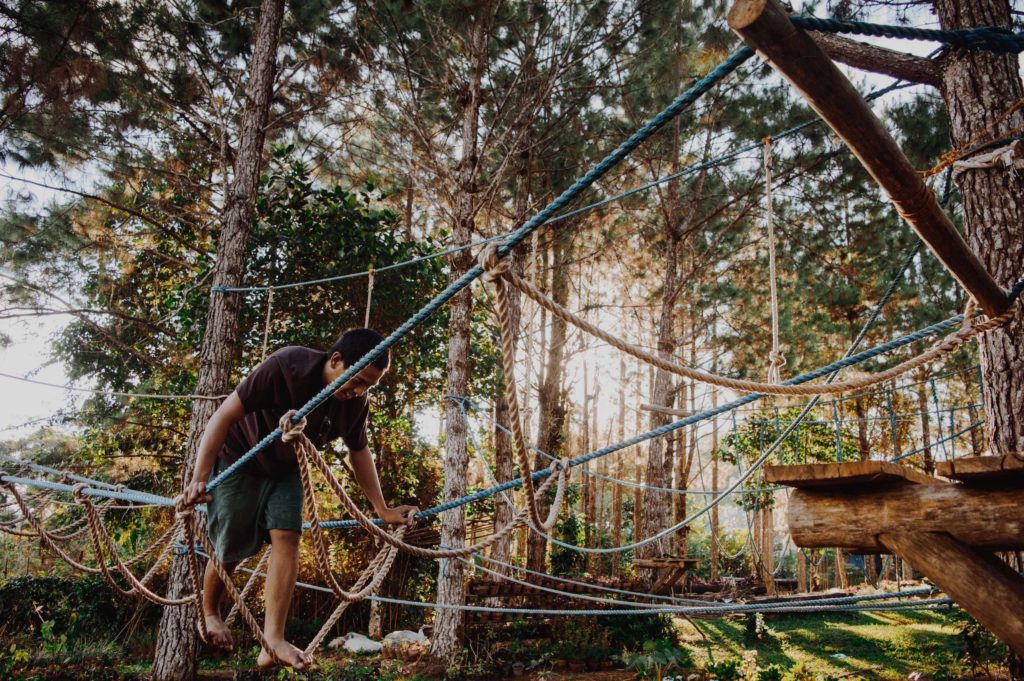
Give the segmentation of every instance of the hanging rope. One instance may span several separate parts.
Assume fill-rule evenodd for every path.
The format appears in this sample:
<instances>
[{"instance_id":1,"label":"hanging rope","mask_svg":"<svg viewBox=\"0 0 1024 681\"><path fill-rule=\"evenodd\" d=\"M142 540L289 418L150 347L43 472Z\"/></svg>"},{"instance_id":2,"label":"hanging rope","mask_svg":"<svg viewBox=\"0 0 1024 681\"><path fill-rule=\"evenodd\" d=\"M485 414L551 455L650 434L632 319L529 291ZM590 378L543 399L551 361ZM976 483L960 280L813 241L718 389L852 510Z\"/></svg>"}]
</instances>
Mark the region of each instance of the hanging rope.
<instances>
[{"instance_id":1,"label":"hanging rope","mask_svg":"<svg viewBox=\"0 0 1024 681\"><path fill-rule=\"evenodd\" d=\"M397 532L394 536L375 523L373 519L367 516L351 498L319 451L302 431L305 426L305 418L296 423L291 422L295 411L290 411L281 417L280 426L294 448L301 467L310 463L321 473L348 513L355 519L356 523L376 538L391 546L418 557L434 559L469 556L503 539L523 523L525 519L525 512L517 515L505 526L477 544L461 548L443 549L430 549L405 543ZM541 498L553 481L557 480L555 499L548 520L553 524L562 501L570 470L569 462L564 459L552 464L549 477L536 491L536 497Z\"/></svg>"},{"instance_id":2,"label":"hanging rope","mask_svg":"<svg viewBox=\"0 0 1024 681\"><path fill-rule=\"evenodd\" d=\"M374 288L374 269L371 264L368 270L367 293L364 327L369 329L370 323L370 316L373 292Z\"/></svg>"},{"instance_id":3,"label":"hanging rope","mask_svg":"<svg viewBox=\"0 0 1024 681\"><path fill-rule=\"evenodd\" d=\"M533 470L526 447L515 379L515 333L509 312L509 292L503 276L510 271L509 261L498 257L496 244L490 244L482 250L477 259L484 272L482 280L495 286L495 313L499 323L501 343L504 391L508 408L508 416L512 434L511 438L521 475L524 480L524 489L530 521L534 528L547 532L554 526L559 498L546 519L541 518L532 477L528 474Z\"/></svg>"},{"instance_id":4,"label":"hanging rope","mask_svg":"<svg viewBox=\"0 0 1024 681\"><path fill-rule=\"evenodd\" d=\"M769 367L767 373L767 384L779 384L781 380L781 368L786 365L786 360L780 348L779 311L777 288L776 247L774 229L772 187L772 171L773 167L772 144L772 137L764 137L763 162L765 181L766 204L765 211L765 226L768 245L771 327L771 340L772 346L769 355Z\"/></svg>"},{"instance_id":5,"label":"hanging rope","mask_svg":"<svg viewBox=\"0 0 1024 681\"><path fill-rule=\"evenodd\" d=\"M739 391L774 395L803 396L826 394L838 394L853 390L863 389L892 379L953 352L975 336L1006 325L1017 314L1018 305L1014 304L998 316L982 320L972 319L971 324L941 339L925 352L883 371L847 381L832 383L773 384L727 377L684 366L628 343L590 323L564 308L514 272L507 270L497 270L497 275L553 314L585 332L632 356L656 367L691 380Z\"/></svg>"}]
</instances>

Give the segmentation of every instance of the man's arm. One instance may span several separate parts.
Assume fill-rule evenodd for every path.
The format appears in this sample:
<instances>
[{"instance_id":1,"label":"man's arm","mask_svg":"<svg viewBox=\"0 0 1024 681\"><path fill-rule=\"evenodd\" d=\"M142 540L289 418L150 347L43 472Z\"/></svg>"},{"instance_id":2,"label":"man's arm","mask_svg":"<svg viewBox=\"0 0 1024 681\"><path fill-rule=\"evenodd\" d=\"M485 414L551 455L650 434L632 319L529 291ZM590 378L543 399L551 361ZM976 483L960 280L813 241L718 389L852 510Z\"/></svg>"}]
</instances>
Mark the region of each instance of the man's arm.
<instances>
[{"instance_id":1,"label":"man's arm","mask_svg":"<svg viewBox=\"0 0 1024 681\"><path fill-rule=\"evenodd\" d=\"M189 505L208 502L210 498L205 489L217 457L221 450L231 425L245 416L245 411L237 392L232 392L218 408L208 422L202 436L192 477L184 492L184 502Z\"/></svg>"},{"instance_id":2,"label":"man's arm","mask_svg":"<svg viewBox=\"0 0 1024 681\"><path fill-rule=\"evenodd\" d=\"M413 516L418 510L415 506L403 505L393 508L388 507L385 501L379 480L374 460L367 446L351 452L349 457L354 475L358 484L381 520L389 524L403 524L410 525L414 524Z\"/></svg>"}]
</instances>

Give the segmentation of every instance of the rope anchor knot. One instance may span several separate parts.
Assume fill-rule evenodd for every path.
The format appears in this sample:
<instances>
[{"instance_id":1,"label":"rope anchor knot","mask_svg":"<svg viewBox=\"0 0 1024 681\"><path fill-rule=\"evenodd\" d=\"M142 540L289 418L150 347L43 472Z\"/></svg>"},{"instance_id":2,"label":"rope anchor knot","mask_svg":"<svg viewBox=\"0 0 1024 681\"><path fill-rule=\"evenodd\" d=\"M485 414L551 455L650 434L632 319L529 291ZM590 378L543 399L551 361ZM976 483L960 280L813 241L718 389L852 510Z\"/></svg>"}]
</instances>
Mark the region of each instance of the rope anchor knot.
<instances>
[{"instance_id":1,"label":"rope anchor knot","mask_svg":"<svg viewBox=\"0 0 1024 681\"><path fill-rule=\"evenodd\" d=\"M507 274L509 270L509 261L499 256L497 250L499 245L495 242L491 242L482 249L478 255L478 263L484 272L481 278L486 283L494 283Z\"/></svg>"}]
</instances>

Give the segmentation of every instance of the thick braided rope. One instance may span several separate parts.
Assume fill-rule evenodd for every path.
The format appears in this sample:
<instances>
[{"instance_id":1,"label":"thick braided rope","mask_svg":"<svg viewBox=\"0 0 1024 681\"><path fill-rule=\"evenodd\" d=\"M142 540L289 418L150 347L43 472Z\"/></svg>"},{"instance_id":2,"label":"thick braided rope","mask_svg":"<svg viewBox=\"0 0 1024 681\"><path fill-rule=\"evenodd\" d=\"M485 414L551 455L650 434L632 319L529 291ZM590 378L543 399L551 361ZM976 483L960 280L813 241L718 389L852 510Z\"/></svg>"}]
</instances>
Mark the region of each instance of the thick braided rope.
<instances>
[{"instance_id":1,"label":"thick braided rope","mask_svg":"<svg viewBox=\"0 0 1024 681\"><path fill-rule=\"evenodd\" d=\"M194 613L200 638L205 642L210 641L203 608L202 583L196 550L195 513L194 508L184 506L183 496L175 498L175 514L177 519L181 520L183 528L183 538L187 551L187 565L193 593ZM249 625L259 631L259 627L245 603L238 595L231 580L231 576L220 562L212 548L206 546L205 537L200 537L204 542L203 546L207 549L209 554L208 561L212 562L225 588L232 597L242 616ZM263 643L261 630L256 637Z\"/></svg>"},{"instance_id":2,"label":"thick braided rope","mask_svg":"<svg viewBox=\"0 0 1024 681\"><path fill-rule=\"evenodd\" d=\"M763 159L765 179L766 205L765 209L766 235L768 243L771 331L771 340L772 346L769 356L769 366L766 379L768 384L779 384L781 380L781 368L786 365L786 360L780 348L779 313L777 286L776 245L774 229L774 216L772 190L772 171L773 167L772 144L772 138L767 136L764 140Z\"/></svg>"},{"instance_id":3,"label":"thick braided rope","mask_svg":"<svg viewBox=\"0 0 1024 681\"><path fill-rule=\"evenodd\" d=\"M60 558L79 571L91 574L101 574L101 568L95 568L75 560L57 544L57 541L50 532L45 529L36 515L32 511L14 485L10 483L3 484L10 492L24 517L35 530L35 533L29 536L39 537L40 541ZM124 563L128 565L132 565L142 560L154 551L156 547L168 541L172 528L167 531L135 557ZM97 557L102 563L102 554Z\"/></svg>"},{"instance_id":4,"label":"thick braided rope","mask_svg":"<svg viewBox=\"0 0 1024 681\"><path fill-rule=\"evenodd\" d=\"M503 277L509 270L509 261L498 257L496 244L492 243L486 246L479 254L478 261L484 272L482 279L485 283L493 283L496 289L495 304L495 313L499 323L500 332L504 390L508 406L508 419L512 434L512 440L520 473L524 481L523 485L527 511L532 525L546 532L550 530L556 518L552 517L542 520L537 500L535 496L535 486L531 477L532 465L526 448L515 378L515 335L509 312L509 290Z\"/></svg>"},{"instance_id":5,"label":"thick braided rope","mask_svg":"<svg viewBox=\"0 0 1024 681\"><path fill-rule=\"evenodd\" d=\"M330 558L320 523L319 511L309 469L307 449L314 446L302 433L307 421L304 417L298 423L292 424L290 414L286 414L280 419L284 433L282 441L293 445L298 463L306 506L310 519L309 524L314 552L320 572L334 594L340 601L348 603L361 601L374 592L387 576L398 550L395 546L388 544L383 546L376 556L372 559L358 580L354 592L347 591L337 582L330 564ZM404 538L407 526L397 527L392 536L399 540ZM368 583L363 578L373 576Z\"/></svg>"},{"instance_id":6,"label":"thick braided rope","mask_svg":"<svg viewBox=\"0 0 1024 681\"><path fill-rule=\"evenodd\" d=\"M353 516L357 524L382 541L398 549L417 557L433 559L459 557L467 556L480 551L501 540L522 524L525 519L525 511L515 517L505 526L486 539L474 545L455 549L431 549L411 545L392 535L378 525L359 508L349 495L315 446L301 432L293 441L297 457L306 457L324 477L348 513ZM552 481L557 477L556 497L549 516L556 516L563 498L570 468L564 460L553 463L550 472L558 475L549 475L548 480L535 491L538 497L544 494ZM281 419L292 423L289 413Z\"/></svg>"},{"instance_id":7,"label":"thick braided rope","mask_svg":"<svg viewBox=\"0 0 1024 681\"><path fill-rule=\"evenodd\" d=\"M397 554L397 547L384 547L367 566L355 582L352 588L357 593L365 593L364 599L378 590L383 579L390 571L394 560ZM341 601L331 614L313 639L309 643L304 652L311 654L318 649L328 634L350 605L357 600L352 599ZM405 526L398 529L404 534Z\"/></svg>"},{"instance_id":8,"label":"thick braided rope","mask_svg":"<svg viewBox=\"0 0 1024 681\"><path fill-rule=\"evenodd\" d=\"M871 36L942 42L957 48L973 50L1009 53L1019 53L1024 51L1024 33L1014 33L1008 29L997 27L981 27L954 30L924 29L906 26L885 25L863 22L829 19L807 16L794 16L789 18L795 26L814 31L846 33Z\"/></svg>"},{"instance_id":9,"label":"thick braided rope","mask_svg":"<svg viewBox=\"0 0 1024 681\"><path fill-rule=\"evenodd\" d=\"M255 566L250 572L247 580L240 593L240 601L245 602L250 592L257 582L260 575L270 556L271 546L268 544L262 552ZM236 604L233 603L232 606L224 620L225 624L230 627L238 614L239 610ZM235 572L243 567L245 560L236 567Z\"/></svg>"},{"instance_id":10,"label":"thick braided rope","mask_svg":"<svg viewBox=\"0 0 1024 681\"><path fill-rule=\"evenodd\" d=\"M192 595L176 599L170 599L163 597L149 589L146 584L156 573L160 560L149 570L143 580L136 578L127 565L119 557L116 546L106 530L94 505L79 491L75 496L83 507L89 519L90 534L100 567L100 572L107 584L117 592L127 596L138 596L153 603L164 606L175 606L184 605L193 601ZM113 577L115 571L123 577L130 585L126 590ZM176 532L182 523L180 517L172 526L172 530ZM113 565L107 566L105 554L110 556ZM172 532L167 544L174 538ZM161 556L165 557L167 552L162 552Z\"/></svg>"},{"instance_id":11,"label":"thick braided rope","mask_svg":"<svg viewBox=\"0 0 1024 681\"><path fill-rule=\"evenodd\" d=\"M288 667L276 654L273 648L267 641L262 629L248 606L242 598L229 573L214 551L205 533L198 537L199 542L218 575L225 588L226 592L238 608L240 616L250 629L253 635L264 651L266 651L276 665L283 667ZM197 562L195 547L195 536L192 519L186 519L185 526L189 549L190 560L193 564ZM201 599L197 598L196 603L200 633L206 639L205 621L202 615ZM192 573L194 581L198 582L198 566Z\"/></svg>"},{"instance_id":12,"label":"thick braided rope","mask_svg":"<svg viewBox=\"0 0 1024 681\"><path fill-rule=\"evenodd\" d=\"M1017 304L1012 305L1002 314L968 326L944 337L923 353L883 371L847 381L831 383L773 384L727 377L684 366L653 354L626 342L584 320L553 301L538 289L511 271L505 271L503 278L520 291L553 314L614 347L634 357L666 371L699 382L743 392L796 396L807 396L825 394L840 394L850 390L863 389L892 379L953 352L975 336L1006 325L1017 314Z\"/></svg>"}]
</instances>

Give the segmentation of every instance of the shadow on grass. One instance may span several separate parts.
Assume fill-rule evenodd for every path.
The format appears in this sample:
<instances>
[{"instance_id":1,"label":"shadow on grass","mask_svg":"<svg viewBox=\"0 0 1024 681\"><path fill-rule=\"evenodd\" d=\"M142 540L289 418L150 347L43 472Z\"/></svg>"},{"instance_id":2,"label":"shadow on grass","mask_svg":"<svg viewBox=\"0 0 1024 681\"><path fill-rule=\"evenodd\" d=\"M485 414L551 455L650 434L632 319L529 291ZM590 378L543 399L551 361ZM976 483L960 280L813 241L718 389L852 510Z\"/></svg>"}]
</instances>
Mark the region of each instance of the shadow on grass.
<instances>
[{"instance_id":1,"label":"shadow on grass","mask_svg":"<svg viewBox=\"0 0 1024 681\"><path fill-rule=\"evenodd\" d=\"M776 663L787 670L802 662L815 673L842 674L870 673L881 678L904 678L914 670L928 673L945 672L960 667L963 650L957 634L968 619L959 612L824 613L799 615L777 615L764 618L770 633L759 640L749 636L743 617L698 621L699 626L710 641L715 659L743 656L744 651L756 651L760 667ZM698 635L687 636L687 642L699 651L707 647Z\"/></svg>"}]
</instances>

